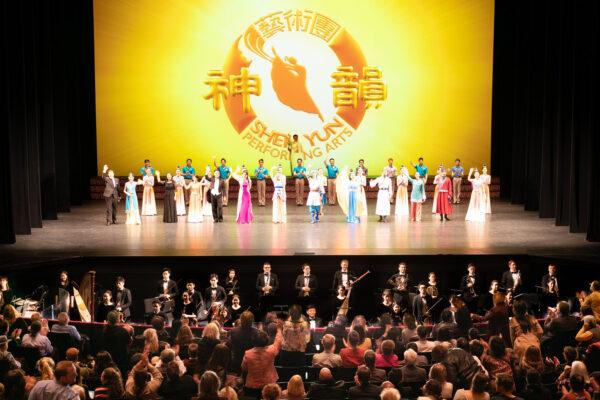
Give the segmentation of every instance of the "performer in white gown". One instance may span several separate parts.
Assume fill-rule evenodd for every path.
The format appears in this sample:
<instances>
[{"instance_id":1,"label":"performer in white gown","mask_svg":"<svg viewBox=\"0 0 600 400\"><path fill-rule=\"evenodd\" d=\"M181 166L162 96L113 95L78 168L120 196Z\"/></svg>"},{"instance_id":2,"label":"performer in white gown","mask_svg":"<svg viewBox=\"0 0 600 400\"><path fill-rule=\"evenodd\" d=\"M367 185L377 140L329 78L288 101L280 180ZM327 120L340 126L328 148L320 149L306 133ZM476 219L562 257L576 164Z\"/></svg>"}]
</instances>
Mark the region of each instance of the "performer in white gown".
<instances>
[{"instance_id":1,"label":"performer in white gown","mask_svg":"<svg viewBox=\"0 0 600 400\"><path fill-rule=\"evenodd\" d=\"M356 179L358 183L359 187L358 198L358 203L360 203L359 208L361 213L356 215L359 217L365 217L364 220L365 222L367 220L368 212L367 207L366 192L365 190L367 182L366 176L363 168L357 168L356 173Z\"/></svg>"},{"instance_id":2,"label":"performer in white gown","mask_svg":"<svg viewBox=\"0 0 600 400\"><path fill-rule=\"evenodd\" d=\"M472 185L471 197L470 198L468 210L465 219L466 221L485 222L485 212L484 205L482 200L483 196L483 190L482 183L479 172L471 168L468 176L468 180Z\"/></svg>"},{"instance_id":3,"label":"performer in white gown","mask_svg":"<svg viewBox=\"0 0 600 400\"><path fill-rule=\"evenodd\" d=\"M380 177L373 179L371 179L370 184L371 188L377 186L379 190L378 190L375 214L380 216L378 222L387 222L387 217L391 214L390 197L393 196L391 179L386 174L387 171L384 169Z\"/></svg>"},{"instance_id":4,"label":"performer in white gown","mask_svg":"<svg viewBox=\"0 0 600 400\"><path fill-rule=\"evenodd\" d=\"M146 168L145 173L143 177L143 186L142 205L142 209L141 216L152 216L157 215L155 196L153 186L154 188L154 177L150 168Z\"/></svg>"},{"instance_id":5,"label":"performer in white gown","mask_svg":"<svg viewBox=\"0 0 600 400\"><path fill-rule=\"evenodd\" d=\"M175 185L175 193L176 211L178 216L186 215L186 210L184 190L185 182L184 176L181 173L180 168L176 168L176 175L172 179Z\"/></svg>"},{"instance_id":6,"label":"performer in white gown","mask_svg":"<svg viewBox=\"0 0 600 400\"><path fill-rule=\"evenodd\" d=\"M395 215L398 216L409 216L408 186L408 170L403 164L400 171L400 174L396 177L397 181L397 189L396 196Z\"/></svg>"},{"instance_id":7,"label":"performer in white gown","mask_svg":"<svg viewBox=\"0 0 600 400\"><path fill-rule=\"evenodd\" d=\"M275 171L275 174L270 176L274 187L273 198L273 204L272 217L273 223L286 223L287 219L286 198L286 178L283 174L281 164L276 168L272 168L271 171Z\"/></svg>"},{"instance_id":8,"label":"performer in white gown","mask_svg":"<svg viewBox=\"0 0 600 400\"><path fill-rule=\"evenodd\" d=\"M189 207L187 219L187 222L194 223L203 222L203 206L202 201L203 189L203 185L198 179L196 175L192 175L192 180L190 183L185 185L185 189L189 191Z\"/></svg>"},{"instance_id":9,"label":"performer in white gown","mask_svg":"<svg viewBox=\"0 0 600 400\"><path fill-rule=\"evenodd\" d=\"M484 164L482 168L482 172L480 177L482 184L482 192L483 196L482 200L484 209L487 214L491 214L491 200L490 193L491 175L488 174L488 170L486 165Z\"/></svg>"}]
</instances>

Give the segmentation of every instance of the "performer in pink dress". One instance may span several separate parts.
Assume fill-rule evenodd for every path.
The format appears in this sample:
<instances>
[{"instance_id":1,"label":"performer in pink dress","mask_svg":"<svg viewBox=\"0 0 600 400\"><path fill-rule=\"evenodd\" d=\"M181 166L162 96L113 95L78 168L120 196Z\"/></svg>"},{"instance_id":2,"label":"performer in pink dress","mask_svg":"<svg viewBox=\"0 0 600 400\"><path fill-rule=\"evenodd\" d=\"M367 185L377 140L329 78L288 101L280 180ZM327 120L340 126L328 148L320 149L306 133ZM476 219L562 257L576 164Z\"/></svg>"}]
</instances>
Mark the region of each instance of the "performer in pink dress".
<instances>
[{"instance_id":1,"label":"performer in pink dress","mask_svg":"<svg viewBox=\"0 0 600 400\"><path fill-rule=\"evenodd\" d=\"M448 176L446 170L441 170L439 175L435 178L439 181L437 185L438 191L436 209L436 213L440 215L440 221L446 220L449 221L448 215L452 213L452 182Z\"/></svg>"},{"instance_id":2,"label":"performer in pink dress","mask_svg":"<svg viewBox=\"0 0 600 400\"><path fill-rule=\"evenodd\" d=\"M252 184L251 180L249 179L247 170L244 168L241 175L239 175L239 166L231 176L238 181L240 187L238 196L237 213L236 223L243 224L251 223L253 220L253 215L250 191Z\"/></svg>"}]
</instances>

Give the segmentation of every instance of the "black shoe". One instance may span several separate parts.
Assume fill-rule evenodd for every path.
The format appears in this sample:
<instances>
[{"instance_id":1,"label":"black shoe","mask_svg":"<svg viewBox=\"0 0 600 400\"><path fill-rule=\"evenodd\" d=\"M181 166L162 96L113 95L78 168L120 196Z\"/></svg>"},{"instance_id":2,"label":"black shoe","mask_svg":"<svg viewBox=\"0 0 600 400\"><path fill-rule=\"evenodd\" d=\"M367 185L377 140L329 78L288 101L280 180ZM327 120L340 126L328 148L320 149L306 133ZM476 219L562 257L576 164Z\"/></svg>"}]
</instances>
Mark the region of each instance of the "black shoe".
<instances>
[{"instance_id":1,"label":"black shoe","mask_svg":"<svg viewBox=\"0 0 600 400\"><path fill-rule=\"evenodd\" d=\"M440 221L443 221L443 215L440 215Z\"/></svg>"},{"instance_id":2,"label":"black shoe","mask_svg":"<svg viewBox=\"0 0 600 400\"><path fill-rule=\"evenodd\" d=\"M213 221L214 223L218 223L218 219L214 219Z\"/></svg>"},{"instance_id":3,"label":"black shoe","mask_svg":"<svg viewBox=\"0 0 600 400\"><path fill-rule=\"evenodd\" d=\"M110 221L106 221L106 226L110 226L111 224L111 222Z\"/></svg>"},{"instance_id":4,"label":"black shoe","mask_svg":"<svg viewBox=\"0 0 600 400\"><path fill-rule=\"evenodd\" d=\"M223 218L219 218L218 221L219 222L223 222Z\"/></svg>"},{"instance_id":5,"label":"black shoe","mask_svg":"<svg viewBox=\"0 0 600 400\"><path fill-rule=\"evenodd\" d=\"M116 225L119 223L117 221L113 221L112 224Z\"/></svg>"},{"instance_id":6,"label":"black shoe","mask_svg":"<svg viewBox=\"0 0 600 400\"><path fill-rule=\"evenodd\" d=\"M450 219L446 216L444 216L444 217L446 221L450 221Z\"/></svg>"}]
</instances>

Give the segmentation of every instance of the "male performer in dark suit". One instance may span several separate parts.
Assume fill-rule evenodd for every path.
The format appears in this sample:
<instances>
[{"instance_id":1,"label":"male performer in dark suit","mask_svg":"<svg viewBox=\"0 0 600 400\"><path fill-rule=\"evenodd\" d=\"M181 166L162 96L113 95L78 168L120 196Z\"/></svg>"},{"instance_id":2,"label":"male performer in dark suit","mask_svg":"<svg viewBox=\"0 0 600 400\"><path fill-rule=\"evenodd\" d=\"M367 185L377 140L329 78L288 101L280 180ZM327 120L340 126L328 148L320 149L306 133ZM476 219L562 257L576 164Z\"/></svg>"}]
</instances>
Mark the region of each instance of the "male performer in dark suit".
<instances>
[{"instance_id":1,"label":"male performer in dark suit","mask_svg":"<svg viewBox=\"0 0 600 400\"><path fill-rule=\"evenodd\" d=\"M171 270L168 268L164 268L162 271L162 280L159 281L157 285L157 298L162 301L174 300L178 294L178 288L177 284L174 280L170 279L171 274Z\"/></svg>"},{"instance_id":2,"label":"male performer in dark suit","mask_svg":"<svg viewBox=\"0 0 600 400\"><path fill-rule=\"evenodd\" d=\"M430 317L429 311L429 307L431 304L431 299L426 290L427 286L423 283L419 283L418 288L418 294L414 297L412 307L412 313L416 320L419 324L423 324L425 318Z\"/></svg>"},{"instance_id":3,"label":"male performer in dark suit","mask_svg":"<svg viewBox=\"0 0 600 400\"><path fill-rule=\"evenodd\" d=\"M463 301L464 301L472 312L476 312L479 300L479 296L481 292L481 288L483 283L481 278L476 274L476 267L474 263L469 263L467 269L468 273L462 277L460 285L460 289L462 296Z\"/></svg>"},{"instance_id":4,"label":"male performer in dark suit","mask_svg":"<svg viewBox=\"0 0 600 400\"><path fill-rule=\"evenodd\" d=\"M119 192L119 180L114 177L114 172L111 170L109 170L107 165L104 165L103 170L102 176L105 183L105 187L103 195L105 201L106 209L106 225L117 224L117 209L118 203L120 199Z\"/></svg>"},{"instance_id":5,"label":"male performer in dark suit","mask_svg":"<svg viewBox=\"0 0 600 400\"><path fill-rule=\"evenodd\" d=\"M206 302L206 308L209 310L213 303L217 302L220 303L225 304L227 300L227 295L225 290L222 286L218 285L218 274L211 274L209 279L210 285L209 287L205 289L205 293L204 297Z\"/></svg>"},{"instance_id":6,"label":"male performer in dark suit","mask_svg":"<svg viewBox=\"0 0 600 400\"><path fill-rule=\"evenodd\" d=\"M501 279L501 286L508 290L512 290L513 294L518 294L522 292L522 281L520 271L518 271L516 262L513 260L509 260L508 265L510 270L504 272Z\"/></svg>"},{"instance_id":7,"label":"male performer in dark suit","mask_svg":"<svg viewBox=\"0 0 600 400\"><path fill-rule=\"evenodd\" d=\"M393 286L394 298L394 302L400 305L403 312L410 312L412 305L410 302L410 295L409 291L410 285L409 276L407 272L407 266L405 262L401 262L398 266L398 273L391 276L387 281L388 285Z\"/></svg>"},{"instance_id":8,"label":"male performer in dark suit","mask_svg":"<svg viewBox=\"0 0 600 400\"><path fill-rule=\"evenodd\" d=\"M546 292L548 291L548 283L550 280L554 280L555 284L555 290L558 294L559 293L559 289L556 265L552 264L548 264L548 274L544 275L542 278L541 282L541 286L543 291Z\"/></svg>"},{"instance_id":9,"label":"male performer in dark suit","mask_svg":"<svg viewBox=\"0 0 600 400\"><path fill-rule=\"evenodd\" d=\"M161 317L165 322L169 320L168 319L167 314L162 311L161 310L161 302L155 299L152 303L152 311L148 313L146 313L145 317L145 321L147 324L151 324L153 319L156 317Z\"/></svg>"},{"instance_id":10,"label":"male performer in dark suit","mask_svg":"<svg viewBox=\"0 0 600 400\"><path fill-rule=\"evenodd\" d=\"M211 179L208 194L209 192L212 209L213 218L214 222L223 222L223 195L225 192L225 180L221 179L219 170L215 170L214 175Z\"/></svg>"},{"instance_id":11,"label":"male performer in dark suit","mask_svg":"<svg viewBox=\"0 0 600 400\"><path fill-rule=\"evenodd\" d=\"M119 276L116 281L115 302L116 307L115 309L123 314L123 320L128 321L131 317L130 307L132 303L132 298L131 291L125 287L125 280L123 277Z\"/></svg>"},{"instance_id":12,"label":"male performer in dark suit","mask_svg":"<svg viewBox=\"0 0 600 400\"><path fill-rule=\"evenodd\" d=\"M336 271L334 275L333 282L332 292L334 296L337 295L337 289L339 286L343 286L347 289L350 287L356 278L356 276L353 271L349 270L349 262L347 259L343 259L340 263L340 270Z\"/></svg>"},{"instance_id":13,"label":"male performer in dark suit","mask_svg":"<svg viewBox=\"0 0 600 400\"><path fill-rule=\"evenodd\" d=\"M302 268L304 273L299 275L298 276L295 282L295 288L298 292L299 301L301 305L305 306L310 303L314 302L318 285L317 277L311 274L310 264L305 263Z\"/></svg>"},{"instance_id":14,"label":"male performer in dark suit","mask_svg":"<svg viewBox=\"0 0 600 400\"><path fill-rule=\"evenodd\" d=\"M258 303L260 318L266 314L271 308L275 293L278 290L279 284L277 275L271 272L271 265L268 261L263 264L263 272L258 274L255 287L258 293Z\"/></svg>"}]
</instances>

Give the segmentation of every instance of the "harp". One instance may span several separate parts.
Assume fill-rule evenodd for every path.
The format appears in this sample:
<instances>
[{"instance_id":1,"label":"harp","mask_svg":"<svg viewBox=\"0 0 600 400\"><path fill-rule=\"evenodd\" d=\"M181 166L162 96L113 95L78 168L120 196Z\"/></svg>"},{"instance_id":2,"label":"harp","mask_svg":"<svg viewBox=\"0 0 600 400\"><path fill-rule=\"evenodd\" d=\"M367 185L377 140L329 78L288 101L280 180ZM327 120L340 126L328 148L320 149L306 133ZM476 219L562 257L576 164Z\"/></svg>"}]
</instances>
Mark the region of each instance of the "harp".
<instances>
[{"instance_id":1,"label":"harp","mask_svg":"<svg viewBox=\"0 0 600 400\"><path fill-rule=\"evenodd\" d=\"M92 322L94 319L93 310L94 312L95 284L95 271L88 271L82 279L79 285L79 289L74 287L73 289L75 300L75 304L81 317L81 321L86 322Z\"/></svg>"}]
</instances>

